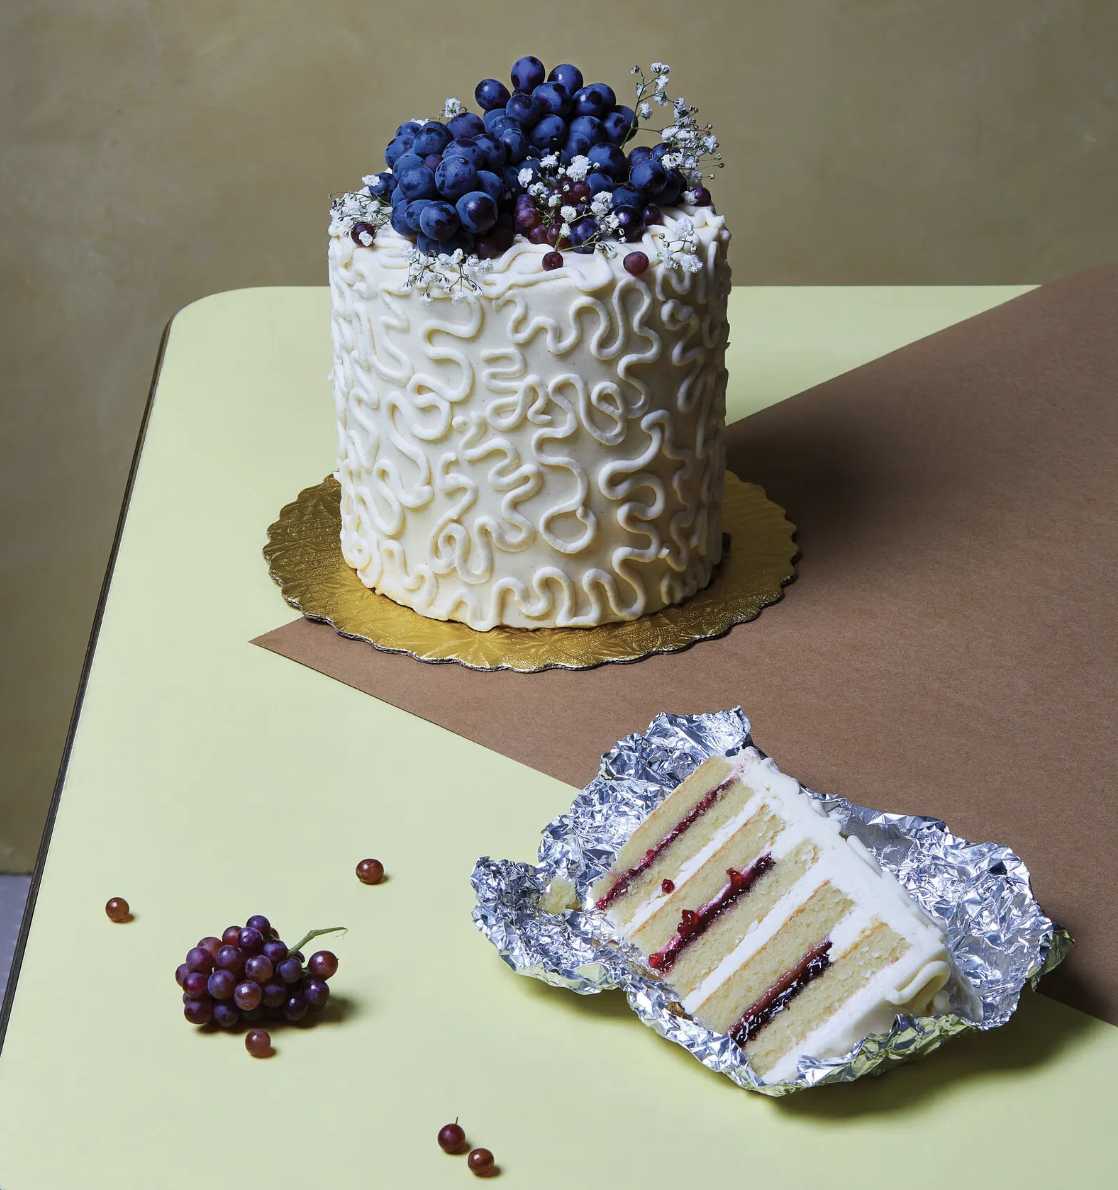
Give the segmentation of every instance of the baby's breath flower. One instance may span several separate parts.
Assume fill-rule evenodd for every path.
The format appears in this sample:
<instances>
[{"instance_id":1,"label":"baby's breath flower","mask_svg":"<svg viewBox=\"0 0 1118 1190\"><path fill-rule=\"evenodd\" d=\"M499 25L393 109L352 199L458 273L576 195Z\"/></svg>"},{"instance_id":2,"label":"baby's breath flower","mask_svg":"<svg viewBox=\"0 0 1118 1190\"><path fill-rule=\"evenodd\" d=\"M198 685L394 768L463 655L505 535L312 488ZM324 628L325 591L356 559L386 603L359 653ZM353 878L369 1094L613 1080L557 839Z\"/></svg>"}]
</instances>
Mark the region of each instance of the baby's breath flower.
<instances>
[{"instance_id":1,"label":"baby's breath flower","mask_svg":"<svg viewBox=\"0 0 1118 1190\"><path fill-rule=\"evenodd\" d=\"M463 109L462 103L456 98L448 97L445 101L444 105L443 116L447 118L452 118L462 113Z\"/></svg>"},{"instance_id":2,"label":"baby's breath flower","mask_svg":"<svg viewBox=\"0 0 1118 1190\"><path fill-rule=\"evenodd\" d=\"M378 230L389 221L391 209L387 203L373 195L367 190L350 192L331 198L331 215L330 234L339 236L351 234L356 223L366 223Z\"/></svg>"},{"instance_id":3,"label":"baby's breath flower","mask_svg":"<svg viewBox=\"0 0 1118 1190\"><path fill-rule=\"evenodd\" d=\"M696 119L697 108L681 97L671 98L668 94L670 67L664 63L652 63L652 79L646 79L642 71L637 69L639 80L636 85L635 109L641 120L650 120L652 112L650 100L661 106L671 105L673 120L659 132L661 141L672 147L672 152L661 159L665 169L678 171L683 177L688 190L692 191L703 183L703 158L711 156L721 168L722 159L711 123L701 128Z\"/></svg>"},{"instance_id":4,"label":"baby's breath flower","mask_svg":"<svg viewBox=\"0 0 1118 1190\"><path fill-rule=\"evenodd\" d=\"M561 207L560 215L568 223L572 222L579 216L576 208L568 204L566 204Z\"/></svg>"},{"instance_id":5,"label":"baby's breath flower","mask_svg":"<svg viewBox=\"0 0 1118 1190\"><path fill-rule=\"evenodd\" d=\"M561 196L558 194L551 194L548 199L548 206L553 208L558 207L561 203Z\"/></svg>"},{"instance_id":6,"label":"baby's breath flower","mask_svg":"<svg viewBox=\"0 0 1118 1190\"><path fill-rule=\"evenodd\" d=\"M592 214L598 217L604 216L611 210L613 203L612 191L601 191L594 196L591 202L590 207Z\"/></svg>"},{"instance_id":7,"label":"baby's breath flower","mask_svg":"<svg viewBox=\"0 0 1118 1190\"><path fill-rule=\"evenodd\" d=\"M571 225L569 221L564 221L560 227L560 236L565 238L570 236L571 232Z\"/></svg>"},{"instance_id":8,"label":"baby's breath flower","mask_svg":"<svg viewBox=\"0 0 1118 1190\"><path fill-rule=\"evenodd\" d=\"M693 222L685 217L672 224L667 232L657 230L654 234L658 244L657 261L669 268L692 272L699 271L702 267L702 262L698 255L698 242Z\"/></svg>"},{"instance_id":9,"label":"baby's breath flower","mask_svg":"<svg viewBox=\"0 0 1118 1190\"><path fill-rule=\"evenodd\" d=\"M551 153L541 159L540 163L543 168L552 169L559 165L559 158L557 154Z\"/></svg>"},{"instance_id":10,"label":"baby's breath flower","mask_svg":"<svg viewBox=\"0 0 1118 1190\"><path fill-rule=\"evenodd\" d=\"M574 181L580 181L584 180L590 168L591 164L589 158L583 155L576 155L566 168L566 175Z\"/></svg>"},{"instance_id":11,"label":"baby's breath flower","mask_svg":"<svg viewBox=\"0 0 1118 1190\"><path fill-rule=\"evenodd\" d=\"M517 175L519 184L525 187L530 187L533 178L532 169L525 167L520 170Z\"/></svg>"}]
</instances>

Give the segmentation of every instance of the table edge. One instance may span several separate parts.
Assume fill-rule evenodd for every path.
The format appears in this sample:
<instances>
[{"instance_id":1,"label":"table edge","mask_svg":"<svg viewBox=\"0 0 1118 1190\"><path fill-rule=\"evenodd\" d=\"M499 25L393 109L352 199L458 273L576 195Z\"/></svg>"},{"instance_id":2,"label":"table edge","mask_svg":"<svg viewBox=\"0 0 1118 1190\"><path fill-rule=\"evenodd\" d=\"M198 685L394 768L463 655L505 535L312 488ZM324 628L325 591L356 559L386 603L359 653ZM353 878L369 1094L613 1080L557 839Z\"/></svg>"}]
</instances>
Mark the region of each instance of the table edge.
<instances>
[{"instance_id":1,"label":"table edge","mask_svg":"<svg viewBox=\"0 0 1118 1190\"><path fill-rule=\"evenodd\" d=\"M39 888L47 856L90 673L130 504L171 329L179 310L166 323L161 334L151 381L141 418L114 534L86 648L58 770L34 866L0 1010L0 1056L2 1053Z\"/></svg>"}]
</instances>

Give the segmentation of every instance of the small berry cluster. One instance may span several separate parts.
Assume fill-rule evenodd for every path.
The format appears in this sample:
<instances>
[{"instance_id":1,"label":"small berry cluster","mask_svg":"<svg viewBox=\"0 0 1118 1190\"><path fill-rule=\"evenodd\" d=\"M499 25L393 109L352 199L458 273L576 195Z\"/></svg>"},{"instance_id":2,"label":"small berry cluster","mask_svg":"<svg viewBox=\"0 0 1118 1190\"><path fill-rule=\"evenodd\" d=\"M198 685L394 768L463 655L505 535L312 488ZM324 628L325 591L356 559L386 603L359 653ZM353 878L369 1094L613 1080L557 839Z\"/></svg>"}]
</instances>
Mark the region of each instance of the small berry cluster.
<instances>
[{"instance_id":1,"label":"small berry cluster","mask_svg":"<svg viewBox=\"0 0 1118 1190\"><path fill-rule=\"evenodd\" d=\"M547 71L540 59L525 55L509 72L513 90L497 79L483 79L473 93L484 116L468 112L457 99L447 99L439 120L410 120L401 125L384 153L388 170L363 179L368 190L336 200L333 214L358 245L369 247L385 222L416 244L418 257L480 263L504 254L518 233L533 243L552 247L543 259L545 270L562 266L560 250L614 253L611 241L635 241L663 221L662 208L680 205L709 206L712 199L701 178L704 157L723 163L710 125L700 129L691 106L667 96L670 67L654 62L649 80L637 66L635 109L619 103L613 89L603 82L585 85L580 69L567 63ZM653 112L653 104L672 106L674 123L658 130L660 143L624 150ZM467 270L414 270L420 288L477 288ZM679 250L658 252L657 260L671 267L686 267Z\"/></svg>"},{"instance_id":2,"label":"small berry cluster","mask_svg":"<svg viewBox=\"0 0 1118 1190\"><path fill-rule=\"evenodd\" d=\"M440 1129L437 1139L440 1148L448 1154L455 1155L462 1153L467 1148L465 1132L456 1120L454 1123L445 1125ZM467 1160L468 1168L477 1176L482 1177L489 1176L496 1172L494 1155L489 1149L479 1147L470 1149Z\"/></svg>"},{"instance_id":3,"label":"small berry cluster","mask_svg":"<svg viewBox=\"0 0 1118 1190\"><path fill-rule=\"evenodd\" d=\"M327 982L338 970L338 959L331 951L317 951L306 960L300 948L310 939L333 930L312 931L293 949L289 949L264 915L253 915L243 927L229 926L220 937L203 937L177 968L176 979L183 992L184 1016L191 1024L204 1025L213 1022L224 1028L232 1028L244 1022L254 1023L262 1019L297 1022L309 1012L324 1007L331 993Z\"/></svg>"}]
</instances>

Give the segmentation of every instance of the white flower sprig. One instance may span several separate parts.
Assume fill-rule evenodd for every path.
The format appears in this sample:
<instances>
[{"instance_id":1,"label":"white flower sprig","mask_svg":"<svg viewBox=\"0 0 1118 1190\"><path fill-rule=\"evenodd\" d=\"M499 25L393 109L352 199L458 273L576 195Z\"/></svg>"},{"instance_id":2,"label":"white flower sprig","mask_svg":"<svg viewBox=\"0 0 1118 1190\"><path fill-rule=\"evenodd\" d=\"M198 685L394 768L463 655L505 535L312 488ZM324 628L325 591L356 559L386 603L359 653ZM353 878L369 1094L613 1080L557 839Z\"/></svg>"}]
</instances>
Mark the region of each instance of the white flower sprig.
<instances>
[{"instance_id":1,"label":"white flower sprig","mask_svg":"<svg viewBox=\"0 0 1118 1190\"><path fill-rule=\"evenodd\" d=\"M668 93L671 69L667 63L655 62L651 64L652 79L647 79L641 66L634 66L630 73L637 76L635 108L638 120L651 121L653 114L652 103L673 109L673 121L663 128L650 130L658 133L662 141L670 145L672 149L660 159L664 168L679 170L686 182L685 202L693 202L695 190L702 185L705 158L719 168L724 166L712 123L701 127L695 117L698 109L681 98L671 99ZM706 175L711 179L715 176L712 172Z\"/></svg>"},{"instance_id":2,"label":"white flower sprig","mask_svg":"<svg viewBox=\"0 0 1118 1190\"><path fill-rule=\"evenodd\" d=\"M404 286L405 290L419 292L423 301L432 302L438 292L446 293L455 302L463 301L471 294L480 292L482 276L490 271L491 262L481 260L475 255L468 255L461 249L456 249L452 254L444 253L434 256L423 253L415 246L407 251L409 270Z\"/></svg>"},{"instance_id":3,"label":"white flower sprig","mask_svg":"<svg viewBox=\"0 0 1118 1190\"><path fill-rule=\"evenodd\" d=\"M671 224L667 232L657 230L654 235L658 243L657 262L673 269L681 269L686 272L698 272L704 267L698 254L699 244L693 223L689 218L684 217Z\"/></svg>"},{"instance_id":4,"label":"white flower sprig","mask_svg":"<svg viewBox=\"0 0 1118 1190\"><path fill-rule=\"evenodd\" d=\"M368 190L331 195L331 219L329 234L338 236L351 235L356 224L365 223L378 230L390 221L391 209L389 204L371 194ZM362 179L368 186L376 179L371 175ZM373 243L367 232L362 237L362 243L368 236L369 244Z\"/></svg>"}]
</instances>

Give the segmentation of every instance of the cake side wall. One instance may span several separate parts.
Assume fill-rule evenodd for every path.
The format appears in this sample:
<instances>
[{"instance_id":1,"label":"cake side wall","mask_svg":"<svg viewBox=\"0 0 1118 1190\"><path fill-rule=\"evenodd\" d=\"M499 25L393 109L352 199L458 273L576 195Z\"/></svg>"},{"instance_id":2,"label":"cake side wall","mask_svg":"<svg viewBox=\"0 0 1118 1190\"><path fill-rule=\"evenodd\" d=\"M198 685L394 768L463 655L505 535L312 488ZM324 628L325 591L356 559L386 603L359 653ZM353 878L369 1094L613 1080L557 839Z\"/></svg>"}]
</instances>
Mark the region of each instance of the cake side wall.
<instances>
[{"instance_id":1,"label":"cake side wall","mask_svg":"<svg viewBox=\"0 0 1118 1190\"><path fill-rule=\"evenodd\" d=\"M544 249L519 242L456 301L439 292L430 303L406 286L409 243L386 229L370 249L335 236L329 248L343 555L367 585L432 618L462 620L473 628L579 626L631 619L685 599L706 584L721 553L720 503L724 469L726 305L730 285L724 221L703 211L696 219L706 267L692 275L654 265L639 279L620 265L625 250L641 248L654 257L654 243L623 245L618 257L566 255L567 267L548 273L540 265Z\"/></svg>"}]
</instances>

